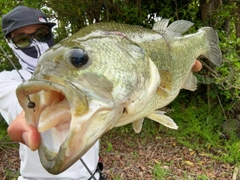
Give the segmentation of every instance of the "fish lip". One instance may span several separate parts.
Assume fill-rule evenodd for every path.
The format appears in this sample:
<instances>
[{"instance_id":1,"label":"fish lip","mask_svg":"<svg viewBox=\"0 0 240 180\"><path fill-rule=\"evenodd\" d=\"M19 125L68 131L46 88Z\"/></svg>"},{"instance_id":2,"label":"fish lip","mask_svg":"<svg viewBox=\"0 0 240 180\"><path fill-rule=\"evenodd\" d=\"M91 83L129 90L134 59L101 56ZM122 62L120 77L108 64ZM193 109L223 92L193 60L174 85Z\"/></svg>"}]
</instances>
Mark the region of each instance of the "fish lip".
<instances>
[{"instance_id":1,"label":"fish lip","mask_svg":"<svg viewBox=\"0 0 240 180\"><path fill-rule=\"evenodd\" d=\"M54 90L63 94L67 90L64 85L61 84L63 83L58 83L46 80L39 80L31 79L29 80L24 82L19 85L16 91L17 97L22 94L27 95L34 94L32 93L39 92L39 88L40 90L49 90L50 87L50 90ZM41 85L41 89L39 87L39 85Z\"/></svg>"},{"instance_id":2,"label":"fish lip","mask_svg":"<svg viewBox=\"0 0 240 180\"><path fill-rule=\"evenodd\" d=\"M58 83L46 80L39 80L31 79L27 81L26 81L19 85L19 86L16 91L16 94L20 104L22 106L24 111L29 115L28 118L26 115L27 122L37 128L38 126L38 122L32 122L30 116L34 111L38 110L37 109L38 102L36 102L35 101L36 107L33 109L28 108L27 103L28 105L29 100L33 102L34 102L34 99L32 99L32 95L38 93L43 90L44 91L54 91L61 94L67 99L70 109L71 111L70 100L72 95L73 97L73 93L77 91L81 93L82 97L85 95L75 86L71 83L66 81L64 85L63 86L63 82ZM64 161L64 153L66 149L66 147L61 147L64 143L66 140L68 135L67 135L62 143L59 148L58 152L54 152L48 149L41 141L38 150L41 157L40 160L43 166L46 170L52 174L58 174L66 169L62 169L62 165ZM71 88L67 87L71 86ZM71 121L70 119L70 123L71 125ZM86 96L85 99L86 101Z\"/></svg>"}]
</instances>

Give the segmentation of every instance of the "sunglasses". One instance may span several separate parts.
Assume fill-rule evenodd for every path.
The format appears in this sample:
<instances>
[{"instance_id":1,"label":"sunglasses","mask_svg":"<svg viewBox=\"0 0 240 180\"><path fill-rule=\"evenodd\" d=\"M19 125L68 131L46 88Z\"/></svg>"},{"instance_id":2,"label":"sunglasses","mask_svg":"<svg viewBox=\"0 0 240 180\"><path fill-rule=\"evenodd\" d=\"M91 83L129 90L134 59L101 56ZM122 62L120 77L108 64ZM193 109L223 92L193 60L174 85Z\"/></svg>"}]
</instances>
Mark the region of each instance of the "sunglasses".
<instances>
[{"instance_id":1,"label":"sunglasses","mask_svg":"<svg viewBox=\"0 0 240 180\"><path fill-rule=\"evenodd\" d=\"M30 46L32 42L32 39L34 39L40 42L47 42L50 38L51 40L52 33L51 35L51 30L48 28L41 28L37 29L33 34L20 34L11 38L11 42L15 44L18 48L26 48Z\"/></svg>"}]
</instances>

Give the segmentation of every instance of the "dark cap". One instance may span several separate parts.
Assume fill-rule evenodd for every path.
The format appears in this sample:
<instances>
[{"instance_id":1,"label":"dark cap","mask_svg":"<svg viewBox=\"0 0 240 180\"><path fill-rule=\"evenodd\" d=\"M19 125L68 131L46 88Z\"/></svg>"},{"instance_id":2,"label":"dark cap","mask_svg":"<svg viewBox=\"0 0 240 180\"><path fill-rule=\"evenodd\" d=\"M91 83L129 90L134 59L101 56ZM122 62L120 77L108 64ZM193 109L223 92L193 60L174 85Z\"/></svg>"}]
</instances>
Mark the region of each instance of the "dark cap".
<instances>
[{"instance_id":1,"label":"dark cap","mask_svg":"<svg viewBox=\"0 0 240 180\"><path fill-rule=\"evenodd\" d=\"M19 28L30 25L41 24L49 26L51 28L56 25L56 23L50 22L49 23L44 13L41 11L31 8L24 6L18 6L12 10L2 17L2 29L5 37L6 37L13 31Z\"/></svg>"}]
</instances>

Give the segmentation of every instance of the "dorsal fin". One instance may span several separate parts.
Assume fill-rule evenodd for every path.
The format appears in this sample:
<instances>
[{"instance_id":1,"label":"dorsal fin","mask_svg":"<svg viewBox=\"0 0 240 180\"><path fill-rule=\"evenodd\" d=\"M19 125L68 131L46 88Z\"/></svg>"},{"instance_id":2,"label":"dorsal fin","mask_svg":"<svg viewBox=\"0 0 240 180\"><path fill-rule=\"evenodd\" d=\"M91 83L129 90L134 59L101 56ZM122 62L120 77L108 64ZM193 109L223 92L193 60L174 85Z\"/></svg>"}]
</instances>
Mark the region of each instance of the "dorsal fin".
<instances>
[{"instance_id":1,"label":"dorsal fin","mask_svg":"<svg viewBox=\"0 0 240 180\"><path fill-rule=\"evenodd\" d=\"M189 21L183 20L178 20L172 23L168 26L167 31L169 31L177 33L182 35L184 33L192 26L195 24Z\"/></svg>"},{"instance_id":2,"label":"dorsal fin","mask_svg":"<svg viewBox=\"0 0 240 180\"><path fill-rule=\"evenodd\" d=\"M153 26L153 30L154 30L159 33L165 33L167 29L168 24L170 19L163 19L161 18L160 20L156 22Z\"/></svg>"},{"instance_id":3,"label":"dorsal fin","mask_svg":"<svg viewBox=\"0 0 240 180\"><path fill-rule=\"evenodd\" d=\"M170 19L160 19L159 21L154 24L153 29L154 30L159 33L161 34L163 33L170 34L181 35L187 31L194 23L190 22L191 21L182 20L178 20L172 23L168 26L169 20Z\"/></svg>"}]
</instances>

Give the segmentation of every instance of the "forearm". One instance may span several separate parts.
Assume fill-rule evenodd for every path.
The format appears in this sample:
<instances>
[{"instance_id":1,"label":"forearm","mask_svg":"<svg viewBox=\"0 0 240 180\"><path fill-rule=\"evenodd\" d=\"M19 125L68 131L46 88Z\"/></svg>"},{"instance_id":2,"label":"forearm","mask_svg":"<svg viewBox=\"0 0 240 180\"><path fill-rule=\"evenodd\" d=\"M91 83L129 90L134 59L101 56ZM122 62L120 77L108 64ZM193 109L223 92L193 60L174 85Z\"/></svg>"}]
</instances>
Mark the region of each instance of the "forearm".
<instances>
[{"instance_id":1,"label":"forearm","mask_svg":"<svg viewBox=\"0 0 240 180\"><path fill-rule=\"evenodd\" d=\"M22 83L22 80L19 75L16 71L12 71L8 72L9 71L5 71L0 73L0 112L1 114L8 124L10 124L17 116L17 115L21 113L22 109L18 102L15 91L18 86L18 85ZM21 72L27 79L29 75L28 73Z\"/></svg>"},{"instance_id":2,"label":"forearm","mask_svg":"<svg viewBox=\"0 0 240 180\"><path fill-rule=\"evenodd\" d=\"M22 110L22 109L19 104L15 93L15 90L18 85L19 84L12 84L8 82L5 82L1 81L0 86L1 91L0 92L0 110L1 114L8 124L10 124Z\"/></svg>"}]
</instances>

